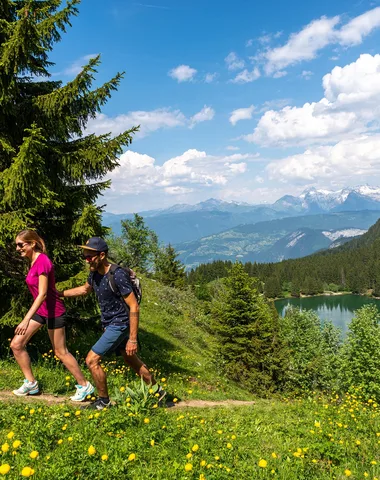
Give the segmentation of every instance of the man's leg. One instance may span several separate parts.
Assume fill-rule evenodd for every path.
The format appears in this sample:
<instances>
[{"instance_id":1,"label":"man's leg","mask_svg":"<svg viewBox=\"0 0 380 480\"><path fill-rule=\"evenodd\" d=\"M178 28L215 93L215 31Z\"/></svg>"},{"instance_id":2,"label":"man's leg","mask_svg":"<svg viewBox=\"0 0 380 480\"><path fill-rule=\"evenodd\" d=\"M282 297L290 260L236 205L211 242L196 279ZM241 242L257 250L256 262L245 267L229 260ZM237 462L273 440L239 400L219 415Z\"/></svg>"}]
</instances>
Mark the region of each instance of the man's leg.
<instances>
[{"instance_id":1,"label":"man's leg","mask_svg":"<svg viewBox=\"0 0 380 480\"><path fill-rule=\"evenodd\" d=\"M86 363L89 369L95 384L98 392L98 396L102 398L109 398L108 391L106 374L100 364L102 356L97 354L92 350L88 354L86 358Z\"/></svg>"},{"instance_id":2,"label":"man's leg","mask_svg":"<svg viewBox=\"0 0 380 480\"><path fill-rule=\"evenodd\" d=\"M121 353L124 360L140 377L142 377L145 383L155 385L156 381L153 375L148 368L141 360L136 354L131 356L127 355L126 351L122 349Z\"/></svg>"}]
</instances>

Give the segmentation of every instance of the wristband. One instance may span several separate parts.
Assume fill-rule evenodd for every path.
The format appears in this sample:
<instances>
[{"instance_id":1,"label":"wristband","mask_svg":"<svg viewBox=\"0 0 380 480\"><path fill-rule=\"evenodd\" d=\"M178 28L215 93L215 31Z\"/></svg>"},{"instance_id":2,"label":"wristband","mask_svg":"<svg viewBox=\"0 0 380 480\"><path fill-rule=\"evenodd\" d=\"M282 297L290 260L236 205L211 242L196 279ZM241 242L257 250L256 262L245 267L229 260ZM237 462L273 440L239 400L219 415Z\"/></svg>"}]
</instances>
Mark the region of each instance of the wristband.
<instances>
[{"instance_id":1,"label":"wristband","mask_svg":"<svg viewBox=\"0 0 380 480\"><path fill-rule=\"evenodd\" d=\"M127 342L137 345L138 343L138 341L127 340L129 341Z\"/></svg>"}]
</instances>

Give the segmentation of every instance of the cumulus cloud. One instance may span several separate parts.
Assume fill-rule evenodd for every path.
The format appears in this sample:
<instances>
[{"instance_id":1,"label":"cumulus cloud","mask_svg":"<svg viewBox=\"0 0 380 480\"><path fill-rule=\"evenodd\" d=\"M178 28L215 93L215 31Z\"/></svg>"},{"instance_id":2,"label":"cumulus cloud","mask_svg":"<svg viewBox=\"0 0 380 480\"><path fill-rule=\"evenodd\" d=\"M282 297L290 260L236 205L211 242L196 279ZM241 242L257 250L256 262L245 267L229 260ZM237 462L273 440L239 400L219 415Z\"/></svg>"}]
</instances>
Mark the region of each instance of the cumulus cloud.
<instances>
[{"instance_id":1,"label":"cumulus cloud","mask_svg":"<svg viewBox=\"0 0 380 480\"><path fill-rule=\"evenodd\" d=\"M228 70L234 71L233 70L243 69L245 65L245 64L244 60L239 58L236 54L235 52L231 52L225 59L225 62L227 66Z\"/></svg>"},{"instance_id":2,"label":"cumulus cloud","mask_svg":"<svg viewBox=\"0 0 380 480\"><path fill-rule=\"evenodd\" d=\"M215 72L216 73L207 73L205 77L205 83L212 83L218 76L219 75Z\"/></svg>"},{"instance_id":3,"label":"cumulus cloud","mask_svg":"<svg viewBox=\"0 0 380 480\"><path fill-rule=\"evenodd\" d=\"M181 155L165 161L162 165L158 165L153 157L131 151L125 152L120 158L120 165L108 176L112 181L112 190L121 194L136 194L157 189L158 194L161 191L171 194L188 193L196 188L205 188L213 186L224 186L233 178L244 173L247 167L247 162L253 157L248 154L238 154L222 156L215 156L207 155L206 152L190 149Z\"/></svg>"},{"instance_id":4,"label":"cumulus cloud","mask_svg":"<svg viewBox=\"0 0 380 480\"><path fill-rule=\"evenodd\" d=\"M172 78L178 81L178 83L192 81L197 73L197 70L187 65L179 65L178 67L174 68L168 72L168 75Z\"/></svg>"},{"instance_id":5,"label":"cumulus cloud","mask_svg":"<svg viewBox=\"0 0 380 480\"><path fill-rule=\"evenodd\" d=\"M259 70L256 66L252 71L250 71L246 69L241 72L232 80L231 79L231 83L235 83L239 84L250 83L258 79L261 75Z\"/></svg>"},{"instance_id":6,"label":"cumulus cloud","mask_svg":"<svg viewBox=\"0 0 380 480\"><path fill-rule=\"evenodd\" d=\"M215 115L215 111L210 107L205 105L200 112L196 113L195 115L191 117L190 122L189 128L194 128L195 125L202 122L209 121L213 119Z\"/></svg>"},{"instance_id":7,"label":"cumulus cloud","mask_svg":"<svg viewBox=\"0 0 380 480\"><path fill-rule=\"evenodd\" d=\"M375 134L356 137L352 139L343 140L332 146L319 146L311 148L300 154L292 155L282 159L269 163L266 169L270 178L282 182L288 182L304 184L315 183L321 180L325 181L339 178L343 183L350 180L353 176L358 177L359 175L362 181L369 181L374 175L378 175L380 164L380 134Z\"/></svg>"},{"instance_id":8,"label":"cumulus cloud","mask_svg":"<svg viewBox=\"0 0 380 480\"><path fill-rule=\"evenodd\" d=\"M284 45L277 47L268 49L260 55L265 64L265 73L269 75L273 75L287 67L294 65L303 61L308 61L316 58L320 50L330 45L352 46L361 44L364 38L370 34L373 30L380 27L380 6L352 19L341 27L342 19L339 15L329 18L324 16L311 22L298 32L291 34L288 40Z\"/></svg>"},{"instance_id":9,"label":"cumulus cloud","mask_svg":"<svg viewBox=\"0 0 380 480\"><path fill-rule=\"evenodd\" d=\"M255 109L254 105L249 106L251 107L237 109L232 112L231 113L229 120L232 125L236 125L236 123L242 120L248 120L252 118L253 112Z\"/></svg>"},{"instance_id":10,"label":"cumulus cloud","mask_svg":"<svg viewBox=\"0 0 380 480\"><path fill-rule=\"evenodd\" d=\"M99 54L89 54L79 58L66 68L60 74L56 74L54 75L59 75L61 74L67 76L76 76L82 71L84 66L93 58L94 58Z\"/></svg>"},{"instance_id":11,"label":"cumulus cloud","mask_svg":"<svg viewBox=\"0 0 380 480\"><path fill-rule=\"evenodd\" d=\"M133 111L126 114L121 114L114 117L110 117L104 114L98 114L95 119L90 119L86 128L86 133L94 133L98 135L102 134L111 133L115 135L119 134L129 129L134 126L140 125L140 130L136 135L137 138L141 138L157 130L177 127L186 125L187 120L183 113L178 110L163 108L150 111Z\"/></svg>"},{"instance_id":12,"label":"cumulus cloud","mask_svg":"<svg viewBox=\"0 0 380 480\"><path fill-rule=\"evenodd\" d=\"M313 75L313 72L311 71L303 70L301 74L301 77L305 79L306 80L310 80Z\"/></svg>"},{"instance_id":13,"label":"cumulus cloud","mask_svg":"<svg viewBox=\"0 0 380 480\"><path fill-rule=\"evenodd\" d=\"M245 140L267 146L274 145L297 145L308 144L316 142L327 143L341 139L349 135L363 133L376 127L380 111L380 55L372 56L364 53L357 61L343 67L336 67L328 74L323 77L324 97L319 102L307 103L300 107L293 107L287 106L279 111L269 110L261 117L255 130L252 134L244 136Z\"/></svg>"}]
</instances>

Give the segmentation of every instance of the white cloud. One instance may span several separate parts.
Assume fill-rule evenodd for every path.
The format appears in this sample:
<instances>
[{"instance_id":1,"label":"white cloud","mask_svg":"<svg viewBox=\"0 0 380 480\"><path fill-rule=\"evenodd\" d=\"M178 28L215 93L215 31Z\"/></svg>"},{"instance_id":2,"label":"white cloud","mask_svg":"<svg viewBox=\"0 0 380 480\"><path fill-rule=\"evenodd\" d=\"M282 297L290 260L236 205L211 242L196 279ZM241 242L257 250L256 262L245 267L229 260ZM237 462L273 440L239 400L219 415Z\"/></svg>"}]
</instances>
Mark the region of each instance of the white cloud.
<instances>
[{"instance_id":1,"label":"white cloud","mask_svg":"<svg viewBox=\"0 0 380 480\"><path fill-rule=\"evenodd\" d=\"M84 66L93 58L94 58L99 54L90 54L83 56L76 60L69 66L65 69L63 70L62 74L66 76L76 76L82 71Z\"/></svg>"},{"instance_id":2,"label":"white cloud","mask_svg":"<svg viewBox=\"0 0 380 480\"><path fill-rule=\"evenodd\" d=\"M215 115L215 111L210 107L205 105L200 112L199 112L192 117L191 116L189 128L193 128L196 124L203 122L212 120L213 119Z\"/></svg>"},{"instance_id":3,"label":"white cloud","mask_svg":"<svg viewBox=\"0 0 380 480\"><path fill-rule=\"evenodd\" d=\"M181 65L175 68L174 68L168 72L168 75L172 78L178 81L178 83L190 81L192 81L197 73L197 70L187 65Z\"/></svg>"},{"instance_id":4,"label":"white cloud","mask_svg":"<svg viewBox=\"0 0 380 480\"><path fill-rule=\"evenodd\" d=\"M212 83L218 76L219 75L215 72L216 73L207 73L205 77L205 83Z\"/></svg>"},{"instance_id":5,"label":"white cloud","mask_svg":"<svg viewBox=\"0 0 380 480\"><path fill-rule=\"evenodd\" d=\"M357 45L361 44L364 37L368 35L376 28L380 27L380 7L377 7L353 19L341 28L337 35L340 44L348 46Z\"/></svg>"},{"instance_id":6,"label":"white cloud","mask_svg":"<svg viewBox=\"0 0 380 480\"><path fill-rule=\"evenodd\" d=\"M260 108L260 113L262 113L272 109L279 109L289 105L292 101L290 98L283 98L279 99L276 99L268 101L265 101L262 105L261 110Z\"/></svg>"},{"instance_id":7,"label":"white cloud","mask_svg":"<svg viewBox=\"0 0 380 480\"><path fill-rule=\"evenodd\" d=\"M256 66L251 72L246 69L241 72L232 80L231 79L231 83L236 83L240 84L249 83L254 81L258 79L261 75L259 70Z\"/></svg>"},{"instance_id":8,"label":"white cloud","mask_svg":"<svg viewBox=\"0 0 380 480\"><path fill-rule=\"evenodd\" d=\"M264 183L265 179L264 181L264 178L258 175L255 177L255 180L256 182L261 184Z\"/></svg>"},{"instance_id":9,"label":"white cloud","mask_svg":"<svg viewBox=\"0 0 380 480\"><path fill-rule=\"evenodd\" d=\"M305 79L306 80L310 80L313 75L313 72L311 71L303 70L301 74L301 77Z\"/></svg>"},{"instance_id":10,"label":"white cloud","mask_svg":"<svg viewBox=\"0 0 380 480\"><path fill-rule=\"evenodd\" d=\"M281 70L278 71L273 74L273 78L278 79L276 78L281 78L287 75L287 71Z\"/></svg>"},{"instance_id":11,"label":"white cloud","mask_svg":"<svg viewBox=\"0 0 380 480\"><path fill-rule=\"evenodd\" d=\"M244 108L240 108L233 111L230 116L229 120L232 125L236 125L236 123L242 120L248 120L252 118L253 112L255 109L254 105L249 106L251 107Z\"/></svg>"},{"instance_id":12,"label":"white cloud","mask_svg":"<svg viewBox=\"0 0 380 480\"><path fill-rule=\"evenodd\" d=\"M325 96L319 102L307 103L300 107L285 107L279 111L269 110L260 119L254 133L243 137L250 142L254 142L264 145L287 145L308 144L316 142L327 143L341 139L349 135L362 133L377 127L380 113L380 55L372 56L364 53L357 61L343 67L336 67L323 78L323 84Z\"/></svg>"},{"instance_id":13,"label":"white cloud","mask_svg":"<svg viewBox=\"0 0 380 480\"><path fill-rule=\"evenodd\" d=\"M281 70L288 66L304 60L310 60L314 58L319 50L325 47L332 42L335 37L334 27L339 23L339 16L331 18L322 17L318 20L314 20L299 32L292 34L286 44L268 51L265 55L267 62L265 68L266 74L271 74L278 70Z\"/></svg>"},{"instance_id":14,"label":"white cloud","mask_svg":"<svg viewBox=\"0 0 380 480\"><path fill-rule=\"evenodd\" d=\"M186 125L187 120L183 113L178 110L174 110L163 108L150 111L134 111L119 115L115 117L110 117L104 114L98 114L95 119L90 119L86 128L86 133L94 133L99 135L111 132L115 136L134 126L140 125L140 131L134 136L141 138L159 129L172 128Z\"/></svg>"},{"instance_id":15,"label":"white cloud","mask_svg":"<svg viewBox=\"0 0 380 480\"><path fill-rule=\"evenodd\" d=\"M250 154L238 154L223 156L212 156L203 151L191 149L178 156L165 161L162 165L157 165L155 158L132 151L125 152L120 158L120 165L108 176L112 181L112 190L118 194L137 194L154 190L165 192L171 195L187 193L196 189L207 188L213 186L222 186L227 184L230 180L246 171L246 162L253 158Z\"/></svg>"},{"instance_id":16,"label":"white cloud","mask_svg":"<svg viewBox=\"0 0 380 480\"><path fill-rule=\"evenodd\" d=\"M240 150L240 148L236 146L228 146L225 148L229 151L236 151Z\"/></svg>"},{"instance_id":17,"label":"white cloud","mask_svg":"<svg viewBox=\"0 0 380 480\"><path fill-rule=\"evenodd\" d=\"M239 58L236 54L235 52L232 52L225 58L225 62L227 66L228 70L234 71L233 70L243 69L245 65L245 64L244 60Z\"/></svg>"},{"instance_id":18,"label":"white cloud","mask_svg":"<svg viewBox=\"0 0 380 480\"><path fill-rule=\"evenodd\" d=\"M266 169L270 178L283 182L294 182L303 184L314 183L322 180L325 184L329 180L338 179L344 184L352 179L360 177L360 182L370 181L373 176L378 174L380 167L380 134L361 136L339 142L333 146L320 146L309 149L303 153L289 156L280 160L271 162Z\"/></svg>"},{"instance_id":19,"label":"white cloud","mask_svg":"<svg viewBox=\"0 0 380 480\"><path fill-rule=\"evenodd\" d=\"M370 34L373 30L380 27L380 7L377 7L354 18L339 28L338 27L342 20L340 16L335 16L331 18L322 17L311 22L298 32L291 34L287 42L281 46L266 50L259 55L265 64L265 70L266 74L271 75L289 66L316 58L318 52L329 45L351 46L361 44L364 38Z\"/></svg>"}]
</instances>

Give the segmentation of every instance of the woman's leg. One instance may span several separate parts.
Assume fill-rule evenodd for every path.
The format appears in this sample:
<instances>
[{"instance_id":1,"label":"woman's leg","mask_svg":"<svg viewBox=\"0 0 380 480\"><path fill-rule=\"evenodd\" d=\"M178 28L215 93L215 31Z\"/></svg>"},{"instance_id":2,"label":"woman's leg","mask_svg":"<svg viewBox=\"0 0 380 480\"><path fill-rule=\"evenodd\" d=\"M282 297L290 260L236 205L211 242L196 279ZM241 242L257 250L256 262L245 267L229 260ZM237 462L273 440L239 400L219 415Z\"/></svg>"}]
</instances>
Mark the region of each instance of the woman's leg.
<instances>
[{"instance_id":1,"label":"woman's leg","mask_svg":"<svg viewBox=\"0 0 380 480\"><path fill-rule=\"evenodd\" d=\"M13 352L15 358L21 369L23 373L25 378L30 382L35 382L36 380L33 374L31 367L31 361L28 353L26 350L26 346L32 337L43 325L34 320L30 320L28 327L24 335L15 335L12 340L10 346Z\"/></svg>"},{"instance_id":2,"label":"woman's leg","mask_svg":"<svg viewBox=\"0 0 380 480\"><path fill-rule=\"evenodd\" d=\"M48 329L48 332L53 349L54 353L60 360L74 377L76 380L78 385L85 386L87 385L87 381L84 376L79 366L77 361L73 355L68 351L66 344L66 340L65 327L54 329Z\"/></svg>"}]
</instances>

